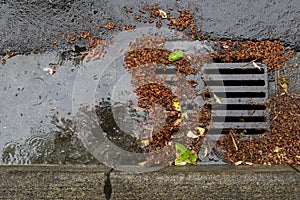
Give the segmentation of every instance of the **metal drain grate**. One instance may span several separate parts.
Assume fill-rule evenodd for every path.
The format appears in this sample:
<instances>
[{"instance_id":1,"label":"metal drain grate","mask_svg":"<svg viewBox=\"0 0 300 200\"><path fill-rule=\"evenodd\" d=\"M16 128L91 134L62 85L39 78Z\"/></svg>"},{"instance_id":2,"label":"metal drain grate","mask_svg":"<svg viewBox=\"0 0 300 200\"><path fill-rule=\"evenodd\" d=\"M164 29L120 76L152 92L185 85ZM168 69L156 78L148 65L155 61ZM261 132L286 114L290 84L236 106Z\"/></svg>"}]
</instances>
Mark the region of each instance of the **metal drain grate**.
<instances>
[{"instance_id":1,"label":"metal drain grate","mask_svg":"<svg viewBox=\"0 0 300 200\"><path fill-rule=\"evenodd\" d=\"M203 73L205 76L207 86L211 93L221 97L221 101L220 105L214 107L212 115L212 128L217 129L243 129L247 130L247 133L253 133L257 134L259 129L264 130L269 128L269 117L265 106L261 105L263 103L268 99L268 79L267 66L260 63L257 63L260 69L251 64L243 63L215 63L212 65L207 65L202 67Z\"/></svg>"},{"instance_id":2,"label":"metal drain grate","mask_svg":"<svg viewBox=\"0 0 300 200\"><path fill-rule=\"evenodd\" d=\"M251 64L245 63L215 63L211 64L205 65L202 68L202 72L207 87L201 86L195 89L200 93L205 89L209 90L210 94L214 94L220 100L219 104L214 104L212 115L212 124L211 129L215 129L218 134L220 130L236 129L247 130L247 134L257 134L269 128L269 116L265 106L261 104L268 100L268 74L266 65L260 63L256 63L260 68L260 69ZM161 76L166 76L166 82L171 85L176 72L175 68L171 68L164 69L157 69L156 73ZM195 78L200 81L201 77L192 77ZM214 98L212 95L210 98Z\"/></svg>"}]
</instances>

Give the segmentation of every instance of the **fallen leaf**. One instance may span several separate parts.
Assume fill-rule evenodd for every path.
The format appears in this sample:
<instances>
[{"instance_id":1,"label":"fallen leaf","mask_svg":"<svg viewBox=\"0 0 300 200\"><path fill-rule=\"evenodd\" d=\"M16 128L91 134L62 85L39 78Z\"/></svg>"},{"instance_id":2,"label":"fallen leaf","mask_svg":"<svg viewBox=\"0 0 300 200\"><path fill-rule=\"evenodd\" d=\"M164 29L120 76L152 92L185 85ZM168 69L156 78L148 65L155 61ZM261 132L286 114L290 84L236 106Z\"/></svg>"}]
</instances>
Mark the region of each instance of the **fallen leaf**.
<instances>
[{"instance_id":1,"label":"fallen leaf","mask_svg":"<svg viewBox=\"0 0 300 200\"><path fill-rule=\"evenodd\" d=\"M213 94L214 98L216 99L216 103L221 104L222 104L222 103L219 97L215 94Z\"/></svg>"},{"instance_id":2,"label":"fallen leaf","mask_svg":"<svg viewBox=\"0 0 300 200\"><path fill-rule=\"evenodd\" d=\"M254 67L260 69L258 70L262 71L260 66L258 65L254 62L252 62L252 63Z\"/></svg>"},{"instance_id":3,"label":"fallen leaf","mask_svg":"<svg viewBox=\"0 0 300 200\"><path fill-rule=\"evenodd\" d=\"M177 142L175 142L176 153L176 157L175 164L176 166L181 165L192 164L196 164L197 157L190 151L184 146L181 144Z\"/></svg>"},{"instance_id":4,"label":"fallen leaf","mask_svg":"<svg viewBox=\"0 0 300 200\"><path fill-rule=\"evenodd\" d=\"M168 18L167 17L167 15L165 11L159 9L159 15L164 19Z\"/></svg>"},{"instance_id":5,"label":"fallen leaf","mask_svg":"<svg viewBox=\"0 0 300 200\"><path fill-rule=\"evenodd\" d=\"M54 74L56 71L56 67L55 66L51 68L50 67L46 67L42 69L50 74Z\"/></svg>"},{"instance_id":6,"label":"fallen leaf","mask_svg":"<svg viewBox=\"0 0 300 200\"><path fill-rule=\"evenodd\" d=\"M188 118L188 112L187 111L183 113L182 112L182 117L186 118L187 120Z\"/></svg>"},{"instance_id":7,"label":"fallen leaf","mask_svg":"<svg viewBox=\"0 0 300 200\"><path fill-rule=\"evenodd\" d=\"M57 39L55 36L53 39L53 45L56 45L58 40Z\"/></svg>"},{"instance_id":8,"label":"fallen leaf","mask_svg":"<svg viewBox=\"0 0 300 200\"><path fill-rule=\"evenodd\" d=\"M181 50L177 50L169 54L168 59L169 61L173 62L179 60L184 56L184 52Z\"/></svg>"},{"instance_id":9,"label":"fallen leaf","mask_svg":"<svg viewBox=\"0 0 300 200\"><path fill-rule=\"evenodd\" d=\"M191 131L188 131L187 136L187 137L191 138L195 138L193 139L200 137L198 136Z\"/></svg>"},{"instance_id":10,"label":"fallen leaf","mask_svg":"<svg viewBox=\"0 0 300 200\"><path fill-rule=\"evenodd\" d=\"M178 126L181 122L181 118L177 119L173 124L173 126Z\"/></svg>"},{"instance_id":11,"label":"fallen leaf","mask_svg":"<svg viewBox=\"0 0 300 200\"><path fill-rule=\"evenodd\" d=\"M236 166L240 165L244 162L242 161L238 161L234 163Z\"/></svg>"},{"instance_id":12,"label":"fallen leaf","mask_svg":"<svg viewBox=\"0 0 300 200\"><path fill-rule=\"evenodd\" d=\"M180 102L176 101L173 101L173 106L175 110L181 112L181 107Z\"/></svg>"},{"instance_id":13,"label":"fallen leaf","mask_svg":"<svg viewBox=\"0 0 300 200\"><path fill-rule=\"evenodd\" d=\"M199 127L194 128L197 130L198 130L201 136L204 135L205 131L205 128Z\"/></svg>"},{"instance_id":14,"label":"fallen leaf","mask_svg":"<svg viewBox=\"0 0 300 200\"><path fill-rule=\"evenodd\" d=\"M280 84L280 87L285 91L283 92L288 93L288 84L286 83L282 83L284 84Z\"/></svg>"},{"instance_id":15,"label":"fallen leaf","mask_svg":"<svg viewBox=\"0 0 300 200\"><path fill-rule=\"evenodd\" d=\"M250 162L245 162L246 165L248 165L252 166L254 164Z\"/></svg>"},{"instance_id":16,"label":"fallen leaf","mask_svg":"<svg viewBox=\"0 0 300 200\"><path fill-rule=\"evenodd\" d=\"M145 165L145 163L146 165L148 161L146 161L138 163L139 166L144 167Z\"/></svg>"},{"instance_id":17,"label":"fallen leaf","mask_svg":"<svg viewBox=\"0 0 300 200\"><path fill-rule=\"evenodd\" d=\"M279 153L282 149L283 148L279 148L277 145L274 150L275 153Z\"/></svg>"},{"instance_id":18,"label":"fallen leaf","mask_svg":"<svg viewBox=\"0 0 300 200\"><path fill-rule=\"evenodd\" d=\"M149 145L150 144L150 140L147 138L145 139L140 139L138 142L138 143L141 147L145 147Z\"/></svg>"}]
</instances>

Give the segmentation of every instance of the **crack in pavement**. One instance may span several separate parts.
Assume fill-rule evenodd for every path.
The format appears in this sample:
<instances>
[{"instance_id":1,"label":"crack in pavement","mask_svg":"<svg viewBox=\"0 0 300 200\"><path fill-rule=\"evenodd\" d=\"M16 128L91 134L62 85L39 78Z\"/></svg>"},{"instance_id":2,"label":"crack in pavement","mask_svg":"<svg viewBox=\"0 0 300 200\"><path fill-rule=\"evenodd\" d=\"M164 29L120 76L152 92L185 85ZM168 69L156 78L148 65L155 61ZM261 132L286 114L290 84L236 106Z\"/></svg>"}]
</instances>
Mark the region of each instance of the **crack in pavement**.
<instances>
[{"instance_id":1,"label":"crack in pavement","mask_svg":"<svg viewBox=\"0 0 300 200\"><path fill-rule=\"evenodd\" d=\"M111 198L112 191L112 187L110 179L110 174L113 170L113 168L112 168L107 172L105 174L106 178L103 190L105 195L105 198L108 200Z\"/></svg>"}]
</instances>

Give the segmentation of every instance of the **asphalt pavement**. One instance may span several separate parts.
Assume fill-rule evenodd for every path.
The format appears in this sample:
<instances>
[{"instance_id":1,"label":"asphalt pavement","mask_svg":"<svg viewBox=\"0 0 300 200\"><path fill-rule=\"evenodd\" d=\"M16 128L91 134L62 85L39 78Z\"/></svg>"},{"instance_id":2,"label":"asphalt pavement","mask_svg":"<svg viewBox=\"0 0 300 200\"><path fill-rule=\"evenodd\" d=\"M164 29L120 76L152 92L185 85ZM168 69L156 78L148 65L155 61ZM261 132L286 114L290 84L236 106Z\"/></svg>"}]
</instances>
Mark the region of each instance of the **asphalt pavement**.
<instances>
[{"instance_id":1,"label":"asphalt pavement","mask_svg":"<svg viewBox=\"0 0 300 200\"><path fill-rule=\"evenodd\" d=\"M166 10L168 6L183 9L188 9L195 14L195 21L207 38L246 40L280 40L287 47L300 51L300 27L299 23L300 15L300 1L296 0L283 1L261 0L248 1L232 0L193 0L189 1L137 0L126 1L108 0L49 0L45 1L37 0L22 0L18 1L8 0L2 0L0 6L0 53L4 55L7 51L21 53L30 52L38 48L43 47L40 51L55 49L55 50L70 49L74 48L74 45L69 45L62 39L62 33L67 33L71 32L79 34L83 31L91 32L92 35L104 38L112 37L115 33L98 30L98 24L102 25L112 21L118 25L132 24L138 27L149 26L149 24L138 23L134 18L134 14L141 14L137 11L147 5L152 5L157 3L161 9ZM134 8L133 14L124 12L124 7L129 8ZM57 44L53 45L53 38L58 38ZM79 42L75 44L84 46L86 44Z\"/></svg>"}]
</instances>

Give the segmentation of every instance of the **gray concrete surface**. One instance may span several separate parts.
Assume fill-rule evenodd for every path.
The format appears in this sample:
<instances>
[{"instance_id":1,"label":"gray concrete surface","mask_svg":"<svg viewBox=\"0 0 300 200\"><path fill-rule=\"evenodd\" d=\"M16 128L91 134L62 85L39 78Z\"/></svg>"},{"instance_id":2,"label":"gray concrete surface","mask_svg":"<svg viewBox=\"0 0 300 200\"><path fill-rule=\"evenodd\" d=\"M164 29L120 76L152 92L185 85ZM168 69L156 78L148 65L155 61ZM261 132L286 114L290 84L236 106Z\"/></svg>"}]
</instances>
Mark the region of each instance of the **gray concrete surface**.
<instances>
[{"instance_id":1,"label":"gray concrete surface","mask_svg":"<svg viewBox=\"0 0 300 200\"><path fill-rule=\"evenodd\" d=\"M300 2L296 0L283 1L261 0L248 1L232 0L227 1L223 0L200 1L196 0L189 1L135 0L128 1L106 0L97 1L93 0L49 0L45 1L25 0L18 1L8 0L2 0L0 6L0 43L1 53L4 54L8 50L14 52L29 52L39 47L44 46L43 50L50 49L71 49L73 45L67 45L61 32L73 32L78 34L84 31L88 31L97 36L104 38L110 37L111 35L97 29L98 24L104 25L109 21L114 21L117 25L134 24L138 27L149 26L149 24L137 23L134 19L134 14L125 13L122 8L126 7L128 8L133 7L136 12L146 4L151 5L158 3L163 10L168 6L177 7L189 9L196 14L196 22L203 32L208 37L214 37L218 39L230 39L273 40L277 39L282 41L286 46L300 51L300 33L299 28L300 10L299 12ZM53 46L53 38L58 37L58 44ZM85 45L84 41L76 45Z\"/></svg>"},{"instance_id":2,"label":"gray concrete surface","mask_svg":"<svg viewBox=\"0 0 300 200\"><path fill-rule=\"evenodd\" d=\"M162 171L148 174L142 174L138 175L134 174L114 173L111 174L111 182L113 190L112 195L112 199L124 198L145 199L295 199L299 198L299 174L285 166L278 166L268 167L264 166L256 167L209 166L199 167L178 167L168 168Z\"/></svg>"},{"instance_id":3,"label":"gray concrete surface","mask_svg":"<svg viewBox=\"0 0 300 200\"><path fill-rule=\"evenodd\" d=\"M124 172L111 171L107 168L99 166L91 167L77 166L50 166L18 167L4 166L0 167L0 195L1 199L107 199L300 199L299 186L300 174L294 169L288 166L245 166L235 167L226 165L206 166L197 166L170 167L159 171L141 174L132 174Z\"/></svg>"},{"instance_id":4,"label":"gray concrete surface","mask_svg":"<svg viewBox=\"0 0 300 200\"><path fill-rule=\"evenodd\" d=\"M300 165L292 165L293 168L299 172L300 172Z\"/></svg>"},{"instance_id":5,"label":"gray concrete surface","mask_svg":"<svg viewBox=\"0 0 300 200\"><path fill-rule=\"evenodd\" d=\"M40 166L21 167L1 166L0 169L0 198L3 199L105 199L105 194L103 190L105 185L107 168L99 166L96 168L61 166L50 166L46 167Z\"/></svg>"},{"instance_id":6,"label":"gray concrete surface","mask_svg":"<svg viewBox=\"0 0 300 200\"><path fill-rule=\"evenodd\" d=\"M279 74L284 76L288 79L289 85L288 91L292 93L300 94L300 56L300 52L296 52L285 64L280 71L280 73Z\"/></svg>"}]
</instances>

